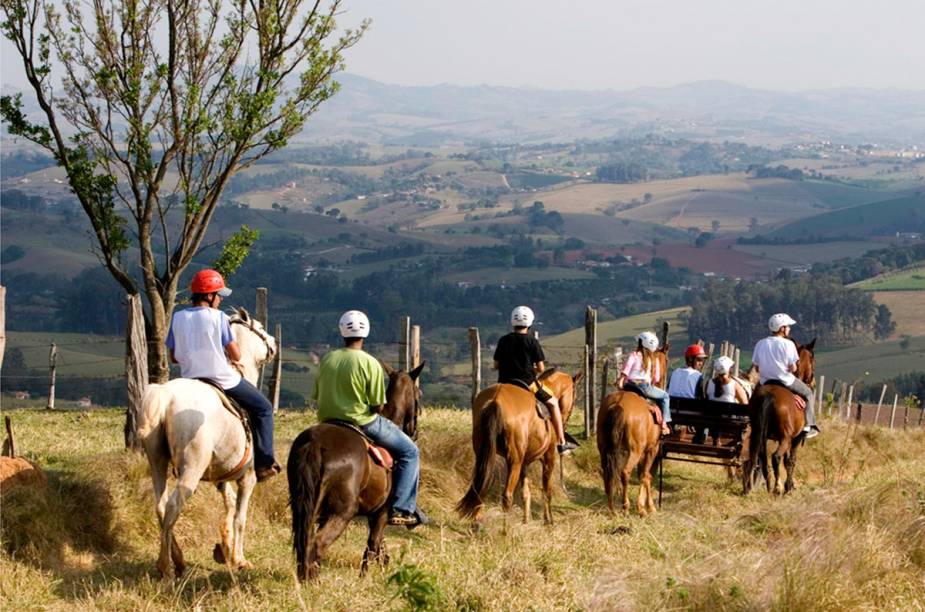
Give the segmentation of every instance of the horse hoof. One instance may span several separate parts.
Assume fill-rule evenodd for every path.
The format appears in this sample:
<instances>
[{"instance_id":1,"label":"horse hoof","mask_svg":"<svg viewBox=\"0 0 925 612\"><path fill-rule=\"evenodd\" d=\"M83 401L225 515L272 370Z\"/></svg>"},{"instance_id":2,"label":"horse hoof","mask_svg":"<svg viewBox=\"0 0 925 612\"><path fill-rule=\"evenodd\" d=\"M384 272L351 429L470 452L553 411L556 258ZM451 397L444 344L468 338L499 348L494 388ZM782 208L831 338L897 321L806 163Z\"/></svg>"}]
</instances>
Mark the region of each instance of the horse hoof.
<instances>
[{"instance_id":1,"label":"horse hoof","mask_svg":"<svg viewBox=\"0 0 925 612\"><path fill-rule=\"evenodd\" d=\"M246 560L243 560L237 564L236 569L239 571L245 571L252 570L254 566L252 563Z\"/></svg>"},{"instance_id":2,"label":"horse hoof","mask_svg":"<svg viewBox=\"0 0 925 612\"><path fill-rule=\"evenodd\" d=\"M213 551L213 559L216 563L224 565L226 563L226 559L221 544L215 544Z\"/></svg>"}]
</instances>

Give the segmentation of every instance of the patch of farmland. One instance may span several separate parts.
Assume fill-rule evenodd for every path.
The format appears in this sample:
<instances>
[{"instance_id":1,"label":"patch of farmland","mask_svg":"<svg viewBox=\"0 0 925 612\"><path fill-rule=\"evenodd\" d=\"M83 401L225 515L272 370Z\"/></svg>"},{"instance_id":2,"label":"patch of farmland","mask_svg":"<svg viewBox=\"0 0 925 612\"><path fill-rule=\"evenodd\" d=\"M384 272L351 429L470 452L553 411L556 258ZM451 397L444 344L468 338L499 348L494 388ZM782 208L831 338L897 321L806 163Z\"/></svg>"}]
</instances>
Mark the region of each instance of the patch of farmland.
<instances>
[{"instance_id":1,"label":"patch of farmland","mask_svg":"<svg viewBox=\"0 0 925 612\"><path fill-rule=\"evenodd\" d=\"M911 195L833 211L783 226L769 235L774 236L796 238L803 236L838 237L847 236L868 236L889 233L925 222L925 195Z\"/></svg>"},{"instance_id":2,"label":"patch of farmland","mask_svg":"<svg viewBox=\"0 0 925 612\"><path fill-rule=\"evenodd\" d=\"M555 280L569 280L590 279L596 277L592 272L571 268L553 266L544 269L532 268L512 268L500 267L482 268L453 273L446 275L445 280L451 283L457 283L464 282L476 285L499 285L512 286L526 283Z\"/></svg>"},{"instance_id":3,"label":"patch of farmland","mask_svg":"<svg viewBox=\"0 0 925 612\"><path fill-rule=\"evenodd\" d=\"M852 287L870 291L879 291L883 292L890 291L918 291L925 290L925 265L919 265L919 266L901 271L889 273L885 274L850 285Z\"/></svg>"},{"instance_id":4,"label":"patch of farmland","mask_svg":"<svg viewBox=\"0 0 925 612\"><path fill-rule=\"evenodd\" d=\"M579 238L585 241L611 245L623 245L643 243L649 243L654 237L663 240L683 240L686 233L674 229L651 223L619 218L605 215L582 213L564 213L563 217L565 222L564 230L566 235Z\"/></svg>"},{"instance_id":5,"label":"patch of farmland","mask_svg":"<svg viewBox=\"0 0 925 612\"><path fill-rule=\"evenodd\" d=\"M906 373L922 370L925 363L925 336L910 338L908 348L901 348L899 340L852 347L831 351L817 351L817 374L825 375L828 384L835 379L848 382L857 380L868 383L872 383Z\"/></svg>"},{"instance_id":6,"label":"patch of farmland","mask_svg":"<svg viewBox=\"0 0 925 612\"><path fill-rule=\"evenodd\" d=\"M808 244L778 245L756 245L734 244L733 250L754 256L788 264L801 265L830 262L841 258L858 257L871 250L881 249L885 246L881 243L866 241L838 241L831 242Z\"/></svg>"},{"instance_id":7,"label":"patch of farmland","mask_svg":"<svg viewBox=\"0 0 925 612\"><path fill-rule=\"evenodd\" d=\"M847 185L825 181L808 180L801 183L801 187L827 207L837 209L866 204L886 199L893 195L885 191Z\"/></svg>"},{"instance_id":8,"label":"patch of farmland","mask_svg":"<svg viewBox=\"0 0 925 612\"><path fill-rule=\"evenodd\" d=\"M624 253L646 263L654 257L665 258L674 267L686 267L696 272L745 278L765 275L769 272L786 265L784 263L748 253L744 253L733 250L734 241L728 239L711 241L702 248L688 243L680 243L660 244L654 247L631 247L626 249Z\"/></svg>"},{"instance_id":9,"label":"patch of farmland","mask_svg":"<svg viewBox=\"0 0 925 612\"><path fill-rule=\"evenodd\" d=\"M902 335L917 336L925 336L925 290L917 291L876 291L873 296L877 303L886 305L892 313L892 319L896 324L896 330L893 337L898 337Z\"/></svg>"}]
</instances>

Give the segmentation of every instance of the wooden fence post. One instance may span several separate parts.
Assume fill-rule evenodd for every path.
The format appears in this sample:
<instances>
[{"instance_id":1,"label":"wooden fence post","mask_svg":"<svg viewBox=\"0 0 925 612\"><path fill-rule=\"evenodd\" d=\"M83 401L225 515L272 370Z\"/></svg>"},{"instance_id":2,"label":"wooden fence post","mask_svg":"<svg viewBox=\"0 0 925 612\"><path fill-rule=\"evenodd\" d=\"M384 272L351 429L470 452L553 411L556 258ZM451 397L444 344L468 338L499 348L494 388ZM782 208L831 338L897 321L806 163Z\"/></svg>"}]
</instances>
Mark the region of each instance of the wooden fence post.
<instances>
[{"instance_id":1,"label":"wooden fence post","mask_svg":"<svg viewBox=\"0 0 925 612\"><path fill-rule=\"evenodd\" d=\"M0 369L2 369L3 358L5 353L6 336L5 331L5 303L6 287L0 285Z\"/></svg>"},{"instance_id":2,"label":"wooden fence post","mask_svg":"<svg viewBox=\"0 0 925 612\"><path fill-rule=\"evenodd\" d=\"M919 407L920 411L918 421L918 426L921 426L923 423L923 416L925 416L925 402L921 402Z\"/></svg>"},{"instance_id":3,"label":"wooden fence post","mask_svg":"<svg viewBox=\"0 0 925 612\"><path fill-rule=\"evenodd\" d=\"M411 353L409 371L420 365L421 359L420 337L421 331L420 325L412 325L410 333L410 351ZM416 380L416 386L418 383Z\"/></svg>"},{"instance_id":4,"label":"wooden fence post","mask_svg":"<svg viewBox=\"0 0 925 612\"><path fill-rule=\"evenodd\" d=\"M272 373L269 385L269 392L274 414L278 413L280 399L282 363L282 352L281 323L276 323L275 327L276 353L274 357Z\"/></svg>"},{"instance_id":5,"label":"wooden fence post","mask_svg":"<svg viewBox=\"0 0 925 612\"><path fill-rule=\"evenodd\" d=\"M848 385L846 381L841 384L841 391L837 408L837 417L841 418L843 411L843 407L845 400L847 396L847 389Z\"/></svg>"},{"instance_id":6,"label":"wooden fence post","mask_svg":"<svg viewBox=\"0 0 925 612\"><path fill-rule=\"evenodd\" d=\"M850 419L850 411L851 405L853 398L854 385L853 384L849 386L847 401L845 405L845 419L846 421Z\"/></svg>"},{"instance_id":7,"label":"wooden fence post","mask_svg":"<svg viewBox=\"0 0 925 612\"><path fill-rule=\"evenodd\" d=\"M898 403L898 394L894 394L894 400L891 412L890 421L890 430L894 430L894 426L895 416L896 412Z\"/></svg>"},{"instance_id":8,"label":"wooden fence post","mask_svg":"<svg viewBox=\"0 0 925 612\"><path fill-rule=\"evenodd\" d=\"M856 421L859 425L862 421L862 416L863 404L861 400L858 400L857 404L856 415Z\"/></svg>"},{"instance_id":9,"label":"wooden fence post","mask_svg":"<svg viewBox=\"0 0 925 612\"><path fill-rule=\"evenodd\" d=\"M589 305L586 307L585 328L585 343L588 351L587 355L585 381L587 386L586 403L586 409L590 416L585 416L589 426L589 433L595 432L595 423L596 415L593 409L596 392L597 336L597 311Z\"/></svg>"},{"instance_id":10,"label":"wooden fence post","mask_svg":"<svg viewBox=\"0 0 925 612\"><path fill-rule=\"evenodd\" d=\"M402 316L399 320L399 341L399 359L398 370L409 371L410 357L410 316Z\"/></svg>"},{"instance_id":11,"label":"wooden fence post","mask_svg":"<svg viewBox=\"0 0 925 612\"><path fill-rule=\"evenodd\" d=\"M740 374L740 349L735 347L734 354L734 376L739 378Z\"/></svg>"},{"instance_id":12,"label":"wooden fence post","mask_svg":"<svg viewBox=\"0 0 925 612\"><path fill-rule=\"evenodd\" d=\"M48 402L46 408L50 410L55 408L55 396L56 374L56 364L58 353L56 344L52 343L50 348L49 357L49 366L50 370L49 379L49 383Z\"/></svg>"},{"instance_id":13,"label":"wooden fence post","mask_svg":"<svg viewBox=\"0 0 925 612\"><path fill-rule=\"evenodd\" d=\"M129 296L127 310L125 367L128 403L124 431L124 438L125 448L140 451L142 447L141 442L137 437L136 432L139 412L141 408L141 401L148 382L148 351L142 302L139 294Z\"/></svg>"},{"instance_id":14,"label":"wooden fence post","mask_svg":"<svg viewBox=\"0 0 925 612\"><path fill-rule=\"evenodd\" d=\"M820 418L823 414L824 407L825 385L825 376L820 374L819 379L819 383L816 388L817 390L816 397L818 408L816 411L816 415Z\"/></svg>"},{"instance_id":15,"label":"wooden fence post","mask_svg":"<svg viewBox=\"0 0 925 612\"><path fill-rule=\"evenodd\" d=\"M883 402L887 389L887 384L883 384L881 394L878 403L875 418L875 424L879 426L879 418Z\"/></svg>"},{"instance_id":16,"label":"wooden fence post","mask_svg":"<svg viewBox=\"0 0 925 612\"><path fill-rule=\"evenodd\" d=\"M470 327L468 331L468 337L470 349L471 363L471 382L472 386L471 399L473 403L480 390L481 384L481 354L479 332L478 327Z\"/></svg>"},{"instance_id":17,"label":"wooden fence post","mask_svg":"<svg viewBox=\"0 0 925 612\"><path fill-rule=\"evenodd\" d=\"M910 402L908 396L906 399L905 406L903 421L903 430L907 429L909 420Z\"/></svg>"},{"instance_id":18,"label":"wooden fence post","mask_svg":"<svg viewBox=\"0 0 925 612\"><path fill-rule=\"evenodd\" d=\"M605 358L603 364L600 385L600 403L603 404L604 399L608 393L609 376L610 362L611 362L610 358Z\"/></svg>"},{"instance_id":19,"label":"wooden fence post","mask_svg":"<svg viewBox=\"0 0 925 612\"><path fill-rule=\"evenodd\" d=\"M584 360L583 365L585 385L584 394L584 439L590 439L593 429L592 407L593 399L593 387L590 383L589 379L593 370L593 364L590 358L590 347L586 344L584 347Z\"/></svg>"},{"instance_id":20,"label":"wooden fence post","mask_svg":"<svg viewBox=\"0 0 925 612\"><path fill-rule=\"evenodd\" d=\"M256 289L255 304L255 311L254 316L261 324L265 330L269 331L268 324L268 289L265 287L259 287ZM264 378L264 367L261 365L258 377L257 388L262 390Z\"/></svg>"}]
</instances>

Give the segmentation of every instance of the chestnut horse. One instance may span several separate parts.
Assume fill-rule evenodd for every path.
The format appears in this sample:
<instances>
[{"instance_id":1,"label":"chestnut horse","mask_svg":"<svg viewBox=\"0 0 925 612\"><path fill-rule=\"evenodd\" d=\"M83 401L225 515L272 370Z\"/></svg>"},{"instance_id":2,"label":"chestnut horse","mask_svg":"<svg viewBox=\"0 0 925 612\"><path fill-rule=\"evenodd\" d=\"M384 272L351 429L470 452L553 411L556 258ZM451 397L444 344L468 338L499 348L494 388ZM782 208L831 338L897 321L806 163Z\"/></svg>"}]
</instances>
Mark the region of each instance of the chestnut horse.
<instances>
[{"instance_id":1,"label":"chestnut horse","mask_svg":"<svg viewBox=\"0 0 925 612\"><path fill-rule=\"evenodd\" d=\"M805 422L804 410L798 407L795 393L777 384L763 384L756 389L749 402L751 432L749 442L749 458L743 469L743 487L746 495L753 487L760 467L769 492L781 493L779 468L782 460L787 473L782 492L788 493L792 490L797 448L803 443L805 438L803 430ZM799 357L796 376L810 387L814 387L814 352L815 338L809 344L802 346L795 342ZM772 456L774 483L768 478L767 445L768 440L778 441L778 445Z\"/></svg>"},{"instance_id":2,"label":"chestnut horse","mask_svg":"<svg viewBox=\"0 0 925 612\"><path fill-rule=\"evenodd\" d=\"M321 560L328 548L342 533L350 521L358 515L367 517L370 529L361 567L361 575L365 574L370 560L386 565L389 559L382 549L383 535L388 519L388 502L392 486L392 473L378 464L371 457L364 439L360 434L344 426L328 423L319 423L301 433L292 444L287 464L294 549L297 560L297 574L300 581L318 577ZM420 392L415 384L425 364L421 364L410 372L396 371L382 363L389 377L386 399L381 415L399 425L407 435L416 439Z\"/></svg>"},{"instance_id":3,"label":"chestnut horse","mask_svg":"<svg viewBox=\"0 0 925 612\"><path fill-rule=\"evenodd\" d=\"M496 384L481 391L474 400L472 409L473 429L473 446L475 458L472 481L466 494L456 505L457 513L476 522L481 519L487 491L493 479L493 462L496 453L504 457L508 468L507 482L502 497L502 508L509 512L513 503L513 495L518 483L522 486L525 523L530 521L530 491L526 471L530 464L538 459L543 463L542 482L544 496L543 515L547 525L553 522L551 507L553 474L558 458L556 447L557 440L551 422L540 417L537 412L536 400L532 392L513 384ZM584 374L580 373L573 377L561 371L548 370L538 377L558 400L564 426L573 408L577 385Z\"/></svg>"}]
</instances>

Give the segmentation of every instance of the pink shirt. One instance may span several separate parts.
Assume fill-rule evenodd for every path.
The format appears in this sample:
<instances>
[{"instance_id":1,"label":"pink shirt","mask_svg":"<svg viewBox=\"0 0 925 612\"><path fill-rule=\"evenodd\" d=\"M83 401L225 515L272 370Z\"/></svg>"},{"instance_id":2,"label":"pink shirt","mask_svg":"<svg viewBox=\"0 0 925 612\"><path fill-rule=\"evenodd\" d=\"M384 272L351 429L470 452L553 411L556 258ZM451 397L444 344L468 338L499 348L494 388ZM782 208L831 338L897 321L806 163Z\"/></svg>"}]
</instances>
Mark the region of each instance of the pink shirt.
<instances>
[{"instance_id":1,"label":"pink shirt","mask_svg":"<svg viewBox=\"0 0 925 612\"><path fill-rule=\"evenodd\" d=\"M628 357L621 372L629 380L636 383L646 383L650 384L661 379L660 367L658 361L654 358L652 359L649 372L642 369L642 356L640 352L634 351Z\"/></svg>"}]
</instances>

